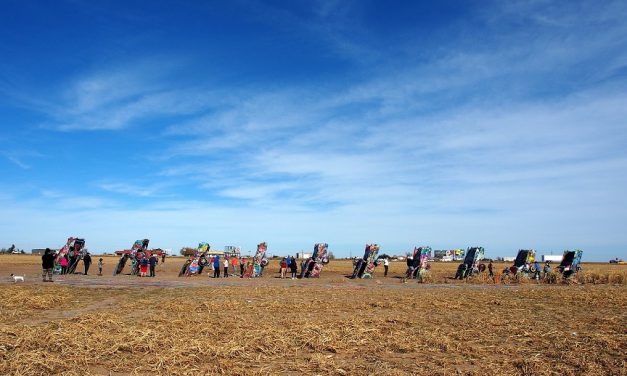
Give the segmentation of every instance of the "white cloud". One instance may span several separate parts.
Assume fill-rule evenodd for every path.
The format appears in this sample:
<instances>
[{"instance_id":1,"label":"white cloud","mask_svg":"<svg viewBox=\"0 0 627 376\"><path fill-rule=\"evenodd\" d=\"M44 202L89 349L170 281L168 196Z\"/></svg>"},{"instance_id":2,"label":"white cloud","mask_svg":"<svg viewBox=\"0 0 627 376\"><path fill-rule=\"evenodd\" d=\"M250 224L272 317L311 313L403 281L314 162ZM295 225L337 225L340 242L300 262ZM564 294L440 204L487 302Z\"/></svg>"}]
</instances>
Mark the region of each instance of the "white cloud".
<instances>
[{"instance_id":1,"label":"white cloud","mask_svg":"<svg viewBox=\"0 0 627 376\"><path fill-rule=\"evenodd\" d=\"M170 77L177 68L130 68L120 67L86 74L72 82L61 100L46 108L52 128L66 130L122 130L155 118L169 127L145 125L145 133L167 145L163 152L151 157L159 183L145 185L129 184L114 176L95 183L102 190L128 196L150 198L132 208L96 197L48 192L30 205L7 205L7 213L19 218L14 224L4 219L5 232L29 241L21 227L31 220L49 236L78 230L100 247L110 244L110 234L125 241L115 245L119 247L147 235L159 246L174 248L204 240L219 244L240 243L250 249L262 239L285 251L323 239L344 252L371 240L399 250L411 248L412 242L431 243L435 247L458 247L474 243L511 252L520 244L560 247L580 246L598 250L624 246L627 240L620 227L626 219L627 203L623 190L627 165L627 94L623 88L627 32L623 19L624 7L590 10L590 17L582 18L574 8L536 12L545 2L502 4L479 17L486 23L486 35L470 36L435 51L418 51L411 38L386 53L374 53L380 62L340 82L290 86L213 87L205 82L178 87ZM328 3L320 7L316 21L305 29L319 31L355 60L368 53L370 43L360 43L361 32L349 39L335 20L336 5ZM511 24L512 18L537 27L518 27L501 34L493 32ZM176 197L163 194L167 187L175 187ZM287 24L297 24L299 19L292 14ZM402 59L392 52L403 50Z\"/></svg>"},{"instance_id":2,"label":"white cloud","mask_svg":"<svg viewBox=\"0 0 627 376\"><path fill-rule=\"evenodd\" d=\"M23 162L18 158L14 156L10 155L6 155L6 158L14 164L22 169L26 170L30 169L31 166Z\"/></svg>"},{"instance_id":3,"label":"white cloud","mask_svg":"<svg viewBox=\"0 0 627 376\"><path fill-rule=\"evenodd\" d=\"M146 197L150 197L157 196L163 187L163 184L148 184L138 185L126 183L116 182L101 182L96 185L101 189L110 192L133 196Z\"/></svg>"}]
</instances>

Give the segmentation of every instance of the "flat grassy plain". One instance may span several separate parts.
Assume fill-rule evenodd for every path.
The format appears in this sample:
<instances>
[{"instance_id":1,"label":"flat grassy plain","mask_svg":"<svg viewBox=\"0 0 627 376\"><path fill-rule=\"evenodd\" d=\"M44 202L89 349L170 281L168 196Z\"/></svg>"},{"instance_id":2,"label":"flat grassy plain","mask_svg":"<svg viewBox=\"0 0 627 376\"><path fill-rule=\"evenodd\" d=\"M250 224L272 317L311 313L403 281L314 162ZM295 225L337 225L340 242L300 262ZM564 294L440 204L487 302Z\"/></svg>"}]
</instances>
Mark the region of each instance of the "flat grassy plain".
<instances>
[{"instance_id":1,"label":"flat grassy plain","mask_svg":"<svg viewBox=\"0 0 627 376\"><path fill-rule=\"evenodd\" d=\"M262 278L247 280L237 278L215 279L204 276L177 278L183 258L169 258L157 268L157 278L111 275L118 258L106 257L104 275L99 277L93 265L89 275L55 276L55 283L41 283L39 257L26 255L1 255L0 260L0 375L193 375L216 374L258 375L292 374L355 375L627 375L627 265L584 264L584 272L572 283L538 284L532 281L497 283L481 276L464 282L452 280L457 264L434 263L429 283L402 282L405 264L391 262L390 275L384 279L382 266L373 280L350 280L345 277L352 269L350 261L334 261L325 268L319 280L282 280L277 277L278 260L271 261ZM9 273L26 275L26 283L12 284ZM506 264L497 264L494 270L502 270Z\"/></svg>"}]
</instances>

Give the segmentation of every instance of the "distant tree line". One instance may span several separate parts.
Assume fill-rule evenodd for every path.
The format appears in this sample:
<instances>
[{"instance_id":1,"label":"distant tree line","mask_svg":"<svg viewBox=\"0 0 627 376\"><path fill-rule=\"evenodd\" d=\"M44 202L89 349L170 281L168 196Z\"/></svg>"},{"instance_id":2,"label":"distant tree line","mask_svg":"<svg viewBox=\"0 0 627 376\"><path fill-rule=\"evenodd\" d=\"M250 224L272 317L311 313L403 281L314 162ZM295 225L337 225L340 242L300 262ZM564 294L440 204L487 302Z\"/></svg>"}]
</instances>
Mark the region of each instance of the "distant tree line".
<instances>
[{"instance_id":1,"label":"distant tree line","mask_svg":"<svg viewBox=\"0 0 627 376\"><path fill-rule=\"evenodd\" d=\"M16 253L25 254L25 252L22 248L21 250L16 248L17 247L13 244L7 249L8 248L4 248L0 249L0 254L9 254Z\"/></svg>"},{"instance_id":2,"label":"distant tree line","mask_svg":"<svg viewBox=\"0 0 627 376\"><path fill-rule=\"evenodd\" d=\"M191 256L195 254L197 250L196 248L190 247L182 247L180 250L180 255L185 256Z\"/></svg>"}]
</instances>

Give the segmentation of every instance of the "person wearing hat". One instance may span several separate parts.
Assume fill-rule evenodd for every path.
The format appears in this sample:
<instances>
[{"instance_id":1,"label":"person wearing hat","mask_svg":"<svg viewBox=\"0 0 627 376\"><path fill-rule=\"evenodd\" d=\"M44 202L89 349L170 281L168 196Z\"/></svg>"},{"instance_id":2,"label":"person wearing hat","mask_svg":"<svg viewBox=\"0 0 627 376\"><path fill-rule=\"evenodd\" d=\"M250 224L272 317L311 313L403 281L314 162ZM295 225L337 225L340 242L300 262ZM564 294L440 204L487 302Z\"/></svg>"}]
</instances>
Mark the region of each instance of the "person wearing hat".
<instances>
[{"instance_id":1,"label":"person wearing hat","mask_svg":"<svg viewBox=\"0 0 627 376\"><path fill-rule=\"evenodd\" d=\"M42 274L43 282L53 282L52 278L55 259L55 254L47 247L42 257L42 270L43 270Z\"/></svg>"}]
</instances>

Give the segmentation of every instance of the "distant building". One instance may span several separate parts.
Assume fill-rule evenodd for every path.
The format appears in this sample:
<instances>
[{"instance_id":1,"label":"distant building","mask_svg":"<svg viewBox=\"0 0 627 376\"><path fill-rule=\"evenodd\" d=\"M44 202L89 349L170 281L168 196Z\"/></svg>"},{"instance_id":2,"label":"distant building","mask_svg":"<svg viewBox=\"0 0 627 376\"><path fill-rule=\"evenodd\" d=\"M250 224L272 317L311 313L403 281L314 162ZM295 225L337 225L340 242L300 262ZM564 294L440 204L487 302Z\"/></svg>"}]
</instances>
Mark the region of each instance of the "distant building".
<instances>
[{"instance_id":1,"label":"distant building","mask_svg":"<svg viewBox=\"0 0 627 376\"><path fill-rule=\"evenodd\" d=\"M301 252L296 254L296 258L301 259L307 259L311 257L313 255L310 253Z\"/></svg>"},{"instance_id":2,"label":"distant building","mask_svg":"<svg viewBox=\"0 0 627 376\"><path fill-rule=\"evenodd\" d=\"M433 259L437 261L450 261L463 260L465 254L465 250L461 249L456 249L452 250L433 250Z\"/></svg>"},{"instance_id":3,"label":"distant building","mask_svg":"<svg viewBox=\"0 0 627 376\"><path fill-rule=\"evenodd\" d=\"M561 262L563 258L563 255L542 255L542 261L545 262L549 261L550 262Z\"/></svg>"},{"instance_id":4,"label":"distant building","mask_svg":"<svg viewBox=\"0 0 627 376\"><path fill-rule=\"evenodd\" d=\"M39 248L37 249L32 249L31 253L35 255L43 255L45 251L45 248ZM57 252L58 252L58 249L51 249L52 251Z\"/></svg>"},{"instance_id":5,"label":"distant building","mask_svg":"<svg viewBox=\"0 0 627 376\"><path fill-rule=\"evenodd\" d=\"M236 246L225 246L224 249L224 254L225 254L231 257L235 256L238 257L240 256L240 247Z\"/></svg>"}]
</instances>

